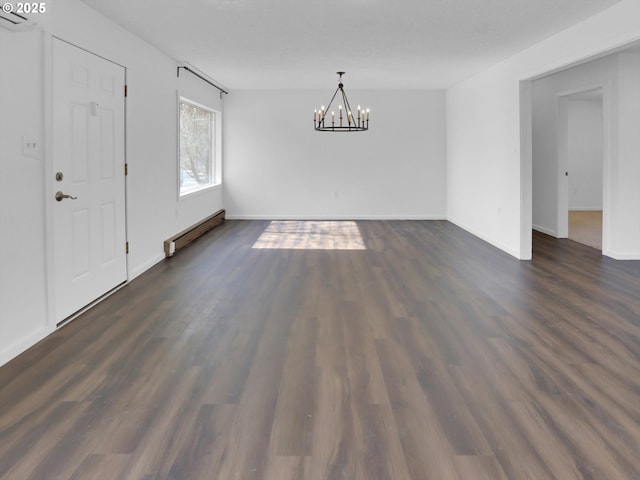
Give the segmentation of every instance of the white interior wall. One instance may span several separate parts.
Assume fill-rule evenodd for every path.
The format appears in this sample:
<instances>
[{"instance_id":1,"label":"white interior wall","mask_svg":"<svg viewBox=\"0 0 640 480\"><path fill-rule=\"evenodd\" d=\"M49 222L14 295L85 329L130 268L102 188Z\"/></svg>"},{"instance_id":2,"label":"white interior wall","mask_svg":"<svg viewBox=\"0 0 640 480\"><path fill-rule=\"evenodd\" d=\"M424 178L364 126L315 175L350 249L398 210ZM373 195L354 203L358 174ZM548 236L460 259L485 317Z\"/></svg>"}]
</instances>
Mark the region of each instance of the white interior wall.
<instances>
[{"instance_id":1,"label":"white interior wall","mask_svg":"<svg viewBox=\"0 0 640 480\"><path fill-rule=\"evenodd\" d=\"M0 365L35 343L55 329L47 302L47 270L52 246L46 242L53 191L53 174L47 140L50 144L50 88L51 34L126 67L129 94L126 113L127 133L126 144L129 173L127 180L127 234L130 247L128 258L128 275L131 280L163 258L163 240L223 207L221 187L178 200L176 155L177 137L176 92L219 110L223 107L217 91L184 71L177 79L175 61L76 0L56 0L55 4L48 4L50 14L42 20L44 32L15 33L0 29L0 173L0 185L5 200L0 208L3 272L0 276ZM22 155L21 140L25 135L44 146L38 159Z\"/></svg>"},{"instance_id":2,"label":"white interior wall","mask_svg":"<svg viewBox=\"0 0 640 480\"><path fill-rule=\"evenodd\" d=\"M510 71L509 66L506 62L447 91L447 215L449 220L503 250L517 257L521 256L519 235L520 203L519 177L520 173L519 103L519 84Z\"/></svg>"},{"instance_id":3,"label":"white interior wall","mask_svg":"<svg viewBox=\"0 0 640 480\"><path fill-rule=\"evenodd\" d=\"M230 218L407 218L411 219L444 218L446 213L446 194L445 107L443 91L351 91L346 83L345 88L353 108L357 104L371 108L370 131L349 134L317 132L313 129L313 110L328 102L333 91L234 91L225 102L224 157L225 205Z\"/></svg>"},{"instance_id":4,"label":"white interior wall","mask_svg":"<svg viewBox=\"0 0 640 480\"><path fill-rule=\"evenodd\" d=\"M602 100L575 100L569 97L568 108L568 140L569 210L602 210L603 180L603 121Z\"/></svg>"},{"instance_id":5,"label":"white interior wall","mask_svg":"<svg viewBox=\"0 0 640 480\"><path fill-rule=\"evenodd\" d=\"M532 189L529 171L531 167L529 154L520 151L521 142L527 143L520 130L520 83L636 40L640 37L640 3L635 0L624 0L605 11L539 43L520 53L450 88L447 92L447 197L448 219L519 258L526 259L531 257L531 225L529 213L532 208ZM521 170L526 175L521 178Z\"/></svg>"},{"instance_id":6,"label":"white interior wall","mask_svg":"<svg viewBox=\"0 0 640 480\"><path fill-rule=\"evenodd\" d=\"M610 183L615 187L610 189L611 215L609 221L612 233L607 254L617 259L640 259L640 95L640 54L622 54L617 56L619 64L619 80L618 87L620 99L618 108L617 150L617 155L612 161L610 172Z\"/></svg>"},{"instance_id":7,"label":"white interior wall","mask_svg":"<svg viewBox=\"0 0 640 480\"><path fill-rule=\"evenodd\" d=\"M45 272L45 228L43 171L44 167L42 142L44 125L42 119L43 87L43 47L42 34L38 32L24 33L15 33L0 29L0 118L0 189L2 196L0 207L0 365L43 337L48 332ZM36 158L22 155L22 136L26 136L40 144Z\"/></svg>"}]
</instances>

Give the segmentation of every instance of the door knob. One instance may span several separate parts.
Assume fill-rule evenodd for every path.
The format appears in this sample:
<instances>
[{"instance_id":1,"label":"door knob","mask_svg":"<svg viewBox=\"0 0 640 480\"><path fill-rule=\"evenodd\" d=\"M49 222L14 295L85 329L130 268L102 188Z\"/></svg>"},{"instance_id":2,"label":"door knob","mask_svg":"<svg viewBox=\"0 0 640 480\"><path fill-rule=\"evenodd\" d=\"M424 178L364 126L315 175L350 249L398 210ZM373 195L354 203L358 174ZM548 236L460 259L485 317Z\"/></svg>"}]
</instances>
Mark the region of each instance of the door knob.
<instances>
[{"instance_id":1,"label":"door knob","mask_svg":"<svg viewBox=\"0 0 640 480\"><path fill-rule=\"evenodd\" d=\"M61 191L57 191L55 195L55 199L59 202L66 198L74 200L78 198L67 194L65 194Z\"/></svg>"}]
</instances>

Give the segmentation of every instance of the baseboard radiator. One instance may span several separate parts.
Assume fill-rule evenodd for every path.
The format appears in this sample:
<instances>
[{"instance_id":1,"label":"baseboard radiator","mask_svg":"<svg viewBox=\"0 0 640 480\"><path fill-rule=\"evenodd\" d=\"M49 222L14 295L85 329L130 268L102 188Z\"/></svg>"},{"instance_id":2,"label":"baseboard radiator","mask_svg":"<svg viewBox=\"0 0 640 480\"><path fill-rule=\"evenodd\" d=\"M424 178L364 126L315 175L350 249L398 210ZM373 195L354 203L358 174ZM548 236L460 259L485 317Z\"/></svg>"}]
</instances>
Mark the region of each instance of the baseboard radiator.
<instances>
[{"instance_id":1,"label":"baseboard radiator","mask_svg":"<svg viewBox=\"0 0 640 480\"><path fill-rule=\"evenodd\" d=\"M165 257L168 258L172 256L178 251L189 245L192 242L212 229L225 221L225 210L222 209L194 225L182 231L170 238L164 241L164 245Z\"/></svg>"}]
</instances>

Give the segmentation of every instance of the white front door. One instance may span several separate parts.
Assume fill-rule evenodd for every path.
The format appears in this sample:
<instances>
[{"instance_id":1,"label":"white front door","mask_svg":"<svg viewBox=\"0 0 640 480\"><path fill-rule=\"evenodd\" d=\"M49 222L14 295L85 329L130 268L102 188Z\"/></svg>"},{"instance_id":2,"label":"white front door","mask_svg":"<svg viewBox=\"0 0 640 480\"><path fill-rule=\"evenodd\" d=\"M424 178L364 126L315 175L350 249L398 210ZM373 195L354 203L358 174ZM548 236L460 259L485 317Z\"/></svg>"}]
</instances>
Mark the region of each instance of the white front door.
<instances>
[{"instance_id":1,"label":"white front door","mask_svg":"<svg viewBox=\"0 0 640 480\"><path fill-rule=\"evenodd\" d=\"M109 61L55 38L53 44L53 179L53 194L49 201L53 202L54 299L56 324L60 322L127 280L126 259L125 204L125 152L124 141L125 127L124 68Z\"/></svg>"}]
</instances>

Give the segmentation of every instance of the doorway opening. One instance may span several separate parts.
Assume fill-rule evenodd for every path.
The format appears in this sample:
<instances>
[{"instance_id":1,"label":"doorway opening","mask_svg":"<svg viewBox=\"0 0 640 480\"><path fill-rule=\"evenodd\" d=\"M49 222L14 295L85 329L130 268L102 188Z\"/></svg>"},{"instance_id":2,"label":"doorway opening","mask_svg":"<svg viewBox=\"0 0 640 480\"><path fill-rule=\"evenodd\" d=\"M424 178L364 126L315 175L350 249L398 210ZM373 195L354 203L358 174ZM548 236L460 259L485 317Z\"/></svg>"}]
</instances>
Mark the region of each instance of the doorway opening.
<instances>
[{"instance_id":1,"label":"doorway opening","mask_svg":"<svg viewBox=\"0 0 640 480\"><path fill-rule=\"evenodd\" d=\"M640 138L636 128L640 118L640 40L578 60L574 63L520 80L521 198L521 247L523 260L532 256L532 229L557 238L574 238L578 225L570 229L569 220L570 202L572 212L593 211L595 219L586 219L592 240L582 240L600 250L602 254L618 260L636 260L640 258L640 231L637 227L637 209L640 193L634 180L640 171L640 165L637 161L640 150ZM602 167L592 167L592 173L599 172L598 181L591 179L602 187L600 195L601 202L584 203L585 199L569 198L590 190L582 184L573 182L579 180L575 165L569 168L569 146L573 143L568 131L577 127L570 121L571 111L584 105L593 100L592 110L601 112L602 126L596 137L602 136Z\"/></svg>"},{"instance_id":2,"label":"doorway opening","mask_svg":"<svg viewBox=\"0 0 640 480\"><path fill-rule=\"evenodd\" d=\"M560 186L560 198L559 213L562 217L560 224L563 232L566 224L567 237L572 240L602 251L603 217L603 173L604 151L603 88L596 88L570 94L559 98L560 116L562 120L559 126L559 142L564 145L559 149L564 158L559 158L560 165L566 165L564 180L566 184Z\"/></svg>"}]
</instances>

